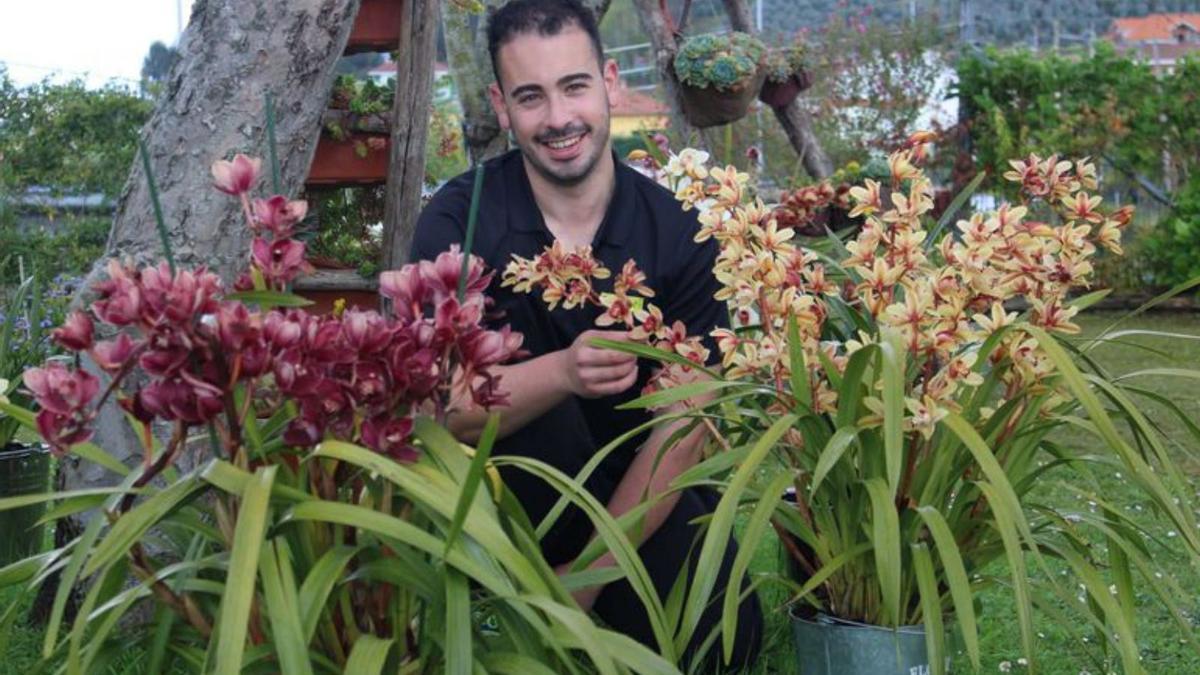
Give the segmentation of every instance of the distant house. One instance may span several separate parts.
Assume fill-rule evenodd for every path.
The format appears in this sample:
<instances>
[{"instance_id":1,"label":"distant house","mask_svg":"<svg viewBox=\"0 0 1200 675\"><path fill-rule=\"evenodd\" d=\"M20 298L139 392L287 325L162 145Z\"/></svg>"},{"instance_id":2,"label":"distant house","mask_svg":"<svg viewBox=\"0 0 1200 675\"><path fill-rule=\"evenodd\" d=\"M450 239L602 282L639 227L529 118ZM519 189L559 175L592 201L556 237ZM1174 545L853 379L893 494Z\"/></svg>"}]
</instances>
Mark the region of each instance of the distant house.
<instances>
[{"instance_id":1,"label":"distant house","mask_svg":"<svg viewBox=\"0 0 1200 675\"><path fill-rule=\"evenodd\" d=\"M453 81L448 64L436 61L433 65L433 86L432 99L435 104L456 100L456 94ZM395 79L397 70L397 64L389 59L369 71L368 75L376 84L383 85L390 79Z\"/></svg>"},{"instance_id":2,"label":"distant house","mask_svg":"<svg viewBox=\"0 0 1200 675\"><path fill-rule=\"evenodd\" d=\"M642 131L654 131L666 129L669 123L670 107L653 95L650 91L630 89L623 80L620 85L620 90L613 103L611 111L611 135L615 137L632 136Z\"/></svg>"},{"instance_id":3,"label":"distant house","mask_svg":"<svg viewBox=\"0 0 1200 675\"><path fill-rule=\"evenodd\" d=\"M1147 63L1158 73L1172 73L1176 63L1186 54L1200 50L1200 13L1161 13L1138 17L1116 18L1106 37L1120 52Z\"/></svg>"}]
</instances>

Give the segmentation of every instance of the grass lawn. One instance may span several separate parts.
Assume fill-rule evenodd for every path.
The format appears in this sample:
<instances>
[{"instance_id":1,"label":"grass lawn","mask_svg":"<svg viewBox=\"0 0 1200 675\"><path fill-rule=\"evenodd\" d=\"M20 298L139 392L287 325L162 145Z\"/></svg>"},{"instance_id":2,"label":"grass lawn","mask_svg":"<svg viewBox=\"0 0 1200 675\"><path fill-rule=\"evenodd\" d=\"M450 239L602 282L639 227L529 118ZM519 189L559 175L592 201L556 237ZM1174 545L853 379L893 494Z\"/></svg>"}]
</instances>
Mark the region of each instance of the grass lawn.
<instances>
[{"instance_id":1,"label":"grass lawn","mask_svg":"<svg viewBox=\"0 0 1200 675\"><path fill-rule=\"evenodd\" d=\"M979 621L984 673L1003 672L1006 661L1013 673L1022 672L1019 631L1015 618L1015 610L1006 587L998 585L982 591ZM1137 614L1137 629L1147 670L1154 674L1193 675L1200 672L1200 658L1188 645L1182 644L1175 624L1147 598L1143 598L1145 609ZM1200 341L1139 336L1128 341L1165 353L1157 354L1128 346L1103 345L1095 353L1103 365L1116 375L1153 367L1195 367L1200 360ZM1038 635L1038 661L1042 673L1076 675L1086 671L1093 675L1120 671L1118 664L1091 663L1080 649L1082 639L1095 639L1077 626L1058 626L1039 615L1034 625ZM769 617L763 654L753 671L756 675L796 673L789 624L781 606L787 597L774 586L765 589L761 595ZM1190 595L1175 599L1187 613L1194 629L1191 638L1200 641L1200 571L1188 568L1180 557L1164 553L1156 559L1164 575L1172 575ZM43 633L30 627L16 626L7 654L0 662L0 675L28 673L36 661ZM1194 419L1200 419L1200 382L1181 378L1147 377L1141 384L1171 398ZM1163 314L1141 317L1123 327L1200 335L1200 316ZM1137 515L1145 508L1118 474L1098 477L1103 495ZM1054 488L1057 482L1078 478L1062 472L1042 487L1040 497L1057 506L1080 509L1089 508L1084 499L1075 499ZM1169 439L1195 453L1200 451L1188 438L1182 425L1150 406L1143 411L1160 422ZM758 551L751 571L760 573L776 571L781 558L777 542L769 538ZM1085 337L1105 328L1116 315L1094 314L1083 321ZM1178 453L1195 487L1200 485L1200 463L1185 458L1182 448ZM969 662L960 654L953 665L954 672L970 672ZM1003 580L1007 569L1000 563L987 574ZM1169 544L1176 534L1161 530L1162 539ZM7 607L11 596L0 595L0 608ZM133 656L126 664L135 673L137 658ZM1090 440L1066 438L1062 442L1086 443ZM122 667L109 672L126 672Z\"/></svg>"}]
</instances>

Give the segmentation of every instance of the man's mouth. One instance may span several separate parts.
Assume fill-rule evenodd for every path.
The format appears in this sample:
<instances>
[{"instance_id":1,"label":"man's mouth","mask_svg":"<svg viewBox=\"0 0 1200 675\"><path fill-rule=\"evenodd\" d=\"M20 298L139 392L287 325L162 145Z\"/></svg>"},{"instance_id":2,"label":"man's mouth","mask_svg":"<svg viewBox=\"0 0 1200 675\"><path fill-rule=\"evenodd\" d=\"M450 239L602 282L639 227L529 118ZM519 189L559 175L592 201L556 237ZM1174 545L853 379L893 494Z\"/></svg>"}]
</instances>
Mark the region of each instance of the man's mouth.
<instances>
[{"instance_id":1,"label":"man's mouth","mask_svg":"<svg viewBox=\"0 0 1200 675\"><path fill-rule=\"evenodd\" d=\"M564 138L549 141L545 141L545 145L556 150L563 150L577 145L583 138L584 134L581 133Z\"/></svg>"}]
</instances>

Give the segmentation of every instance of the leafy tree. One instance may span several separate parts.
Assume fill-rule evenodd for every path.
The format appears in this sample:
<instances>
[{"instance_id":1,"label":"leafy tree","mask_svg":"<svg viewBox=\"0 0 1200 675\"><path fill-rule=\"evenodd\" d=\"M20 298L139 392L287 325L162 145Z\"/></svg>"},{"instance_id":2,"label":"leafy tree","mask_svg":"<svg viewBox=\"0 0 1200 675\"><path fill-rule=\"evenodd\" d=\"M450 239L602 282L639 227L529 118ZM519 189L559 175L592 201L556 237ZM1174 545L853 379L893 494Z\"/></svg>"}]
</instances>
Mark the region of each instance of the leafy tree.
<instances>
[{"instance_id":1,"label":"leafy tree","mask_svg":"<svg viewBox=\"0 0 1200 675\"><path fill-rule=\"evenodd\" d=\"M111 86L96 90L88 90L81 79L59 85L48 81L22 88L16 86L0 67L0 153L7 168L0 176L5 184L0 189L9 193L22 192L30 186L47 186L63 192L99 192L113 199L122 188L135 153L137 133L149 118L153 103L123 88Z\"/></svg>"},{"instance_id":2,"label":"leafy tree","mask_svg":"<svg viewBox=\"0 0 1200 675\"><path fill-rule=\"evenodd\" d=\"M179 59L178 51L173 47L169 47L160 41L155 41L150 47L142 65L141 74L143 82L161 83L167 78L171 69Z\"/></svg>"}]
</instances>

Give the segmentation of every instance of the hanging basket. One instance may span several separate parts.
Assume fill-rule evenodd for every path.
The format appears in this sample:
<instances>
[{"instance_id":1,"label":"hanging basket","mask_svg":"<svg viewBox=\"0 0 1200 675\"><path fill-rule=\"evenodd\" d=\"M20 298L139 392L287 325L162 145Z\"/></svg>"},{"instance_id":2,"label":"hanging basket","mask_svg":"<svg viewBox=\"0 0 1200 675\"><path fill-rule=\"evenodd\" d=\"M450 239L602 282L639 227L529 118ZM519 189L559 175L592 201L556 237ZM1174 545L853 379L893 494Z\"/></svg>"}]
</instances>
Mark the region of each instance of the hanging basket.
<instances>
[{"instance_id":1,"label":"hanging basket","mask_svg":"<svg viewBox=\"0 0 1200 675\"><path fill-rule=\"evenodd\" d=\"M728 124L744 117L765 79L765 71L760 69L754 77L742 82L740 86L723 91L710 88L700 88L680 83L685 116L690 123L699 128L704 128Z\"/></svg>"},{"instance_id":2,"label":"hanging basket","mask_svg":"<svg viewBox=\"0 0 1200 675\"><path fill-rule=\"evenodd\" d=\"M783 82L777 82L769 80L764 81L759 93L759 100L765 104L774 108L786 107L802 92L811 87L813 79L807 70L800 70Z\"/></svg>"}]
</instances>

